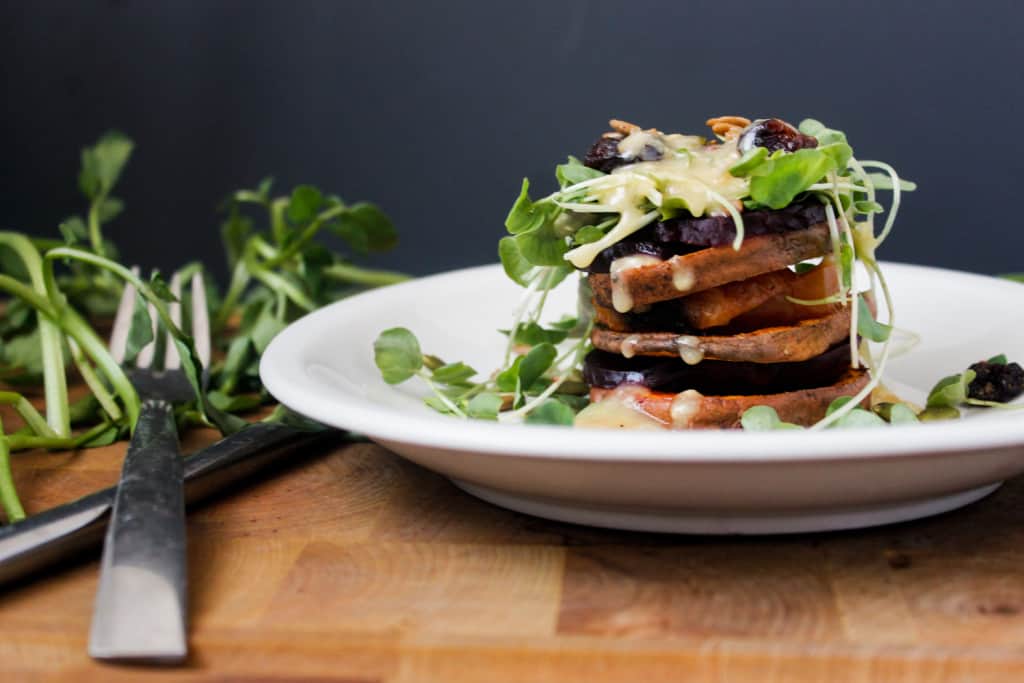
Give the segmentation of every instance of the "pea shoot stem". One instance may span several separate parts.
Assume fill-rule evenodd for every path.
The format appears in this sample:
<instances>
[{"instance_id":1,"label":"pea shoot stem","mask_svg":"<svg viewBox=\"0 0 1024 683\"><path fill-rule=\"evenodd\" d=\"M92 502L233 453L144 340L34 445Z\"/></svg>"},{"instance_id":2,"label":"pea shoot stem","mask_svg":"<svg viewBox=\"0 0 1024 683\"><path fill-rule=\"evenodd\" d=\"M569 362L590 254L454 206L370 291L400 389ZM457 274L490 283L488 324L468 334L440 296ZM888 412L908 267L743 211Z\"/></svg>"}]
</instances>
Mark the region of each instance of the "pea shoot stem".
<instances>
[{"instance_id":1,"label":"pea shoot stem","mask_svg":"<svg viewBox=\"0 0 1024 683\"><path fill-rule=\"evenodd\" d=\"M2 420L0 420L0 504L3 508L9 522L15 522L25 518L25 512L19 498L14 484L10 458L10 445L3 428Z\"/></svg>"}]
</instances>

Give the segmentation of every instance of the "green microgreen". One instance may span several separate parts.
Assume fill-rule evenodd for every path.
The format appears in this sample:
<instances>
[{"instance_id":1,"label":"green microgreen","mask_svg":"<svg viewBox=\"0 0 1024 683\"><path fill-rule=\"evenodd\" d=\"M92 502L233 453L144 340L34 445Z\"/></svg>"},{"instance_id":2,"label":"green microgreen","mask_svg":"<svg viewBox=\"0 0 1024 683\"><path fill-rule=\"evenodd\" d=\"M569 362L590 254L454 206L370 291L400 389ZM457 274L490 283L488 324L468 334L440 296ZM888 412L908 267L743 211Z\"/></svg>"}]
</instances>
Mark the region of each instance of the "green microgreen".
<instances>
[{"instance_id":1,"label":"green microgreen","mask_svg":"<svg viewBox=\"0 0 1024 683\"><path fill-rule=\"evenodd\" d=\"M258 377L259 356L278 332L304 312L358 291L405 280L401 274L358 267L345 255L316 242L322 229L335 233L356 253L389 249L396 241L394 226L379 208L363 201L348 206L336 196L303 184L285 196L273 197L269 178L251 190L238 190L228 199L222 235L232 276L227 295L221 298L213 281L205 278L206 299L218 324L214 342L222 344L223 358L204 368L193 339L169 315L168 304L177 300L159 272L142 278L117 260L117 249L102 233L103 226L123 214L125 203L112 195L135 146L125 135L110 132L82 151L78 185L89 204L85 216L71 216L59 225L62 240L34 238L15 232L0 232L0 293L7 296L0 322L0 404L9 405L25 425L11 434L0 428L0 503L9 521L24 515L10 476L10 452L34 448L57 449L89 448L110 444L131 434L138 418L141 403L123 368L114 360L92 323L109 323L126 282L138 292L127 336L125 362L131 363L142 347L154 340L154 329L167 333L196 396L176 409L177 424L214 426L226 435L248 424L238 415L266 405L270 400ZM450 391L473 374L471 368L456 364L434 372ZM40 383L45 389L45 417L21 393L6 390ZM90 393L75 402L68 397L67 373L73 369ZM193 262L176 271L184 283L204 267ZM254 206L266 213L266 228L247 214ZM294 420L288 411L275 410L267 420ZM191 311L191 291L182 295L182 310Z\"/></svg>"}]
</instances>

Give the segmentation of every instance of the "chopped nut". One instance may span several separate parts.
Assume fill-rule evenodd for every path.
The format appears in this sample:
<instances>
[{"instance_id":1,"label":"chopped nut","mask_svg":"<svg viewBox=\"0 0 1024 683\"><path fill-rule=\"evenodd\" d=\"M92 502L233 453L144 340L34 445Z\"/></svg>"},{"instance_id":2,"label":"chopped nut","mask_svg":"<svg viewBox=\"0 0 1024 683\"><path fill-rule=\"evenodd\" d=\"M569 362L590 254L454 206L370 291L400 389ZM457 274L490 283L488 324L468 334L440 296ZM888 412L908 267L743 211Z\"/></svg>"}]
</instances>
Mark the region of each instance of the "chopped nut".
<instances>
[{"instance_id":1,"label":"chopped nut","mask_svg":"<svg viewBox=\"0 0 1024 683\"><path fill-rule=\"evenodd\" d=\"M714 134L725 139L730 139L739 135L741 131L750 125L751 121L745 117L737 116L722 116L713 118L707 120L706 124L711 128Z\"/></svg>"},{"instance_id":2,"label":"chopped nut","mask_svg":"<svg viewBox=\"0 0 1024 683\"><path fill-rule=\"evenodd\" d=\"M615 131L625 135L629 135L642 130L639 126L628 122L616 119L609 120L610 127Z\"/></svg>"}]
</instances>

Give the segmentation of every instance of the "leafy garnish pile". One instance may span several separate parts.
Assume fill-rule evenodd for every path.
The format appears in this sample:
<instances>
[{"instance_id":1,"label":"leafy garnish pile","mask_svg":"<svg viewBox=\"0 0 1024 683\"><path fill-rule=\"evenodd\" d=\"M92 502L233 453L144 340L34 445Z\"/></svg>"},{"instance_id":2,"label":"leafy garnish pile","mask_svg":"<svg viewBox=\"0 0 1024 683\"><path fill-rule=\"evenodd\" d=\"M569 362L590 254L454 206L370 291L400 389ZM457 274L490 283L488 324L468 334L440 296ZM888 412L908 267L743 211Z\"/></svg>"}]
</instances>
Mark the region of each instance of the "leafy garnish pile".
<instances>
[{"instance_id":1,"label":"leafy garnish pile","mask_svg":"<svg viewBox=\"0 0 1024 683\"><path fill-rule=\"evenodd\" d=\"M96 327L108 326L126 281L135 285L140 300L156 310L158 330L169 331L197 397L175 411L179 425L211 425L226 435L248 424L240 415L272 402L257 376L259 357L276 333L298 317L340 297L406 278L396 273L360 268L345 255L322 245L316 238L325 230L341 238L357 254L388 249L397 241L393 224L378 207L364 202L352 204L305 184L280 197L272 195L272 180L264 180L256 189L236 191L228 198L222 236L232 276L228 290L221 298L212 277L205 277L213 321L213 340L223 353L209 368L201 367L194 340L170 320L167 305L175 300L160 272L142 278L117 260L117 248L103 236L103 226L120 216L125 204L112 194L133 150L133 142L121 134L109 133L83 152L78 186L89 203L85 216L72 216L59 226L64 242L0 231L0 293L8 295L0 321L0 390L0 403L11 406L24 424L10 432L0 422L0 502L10 522L25 516L11 477L10 453L34 448L67 449L105 445L127 436L135 426L140 408L139 399L122 368L112 359ZM129 334L127 354L131 359L155 336L147 306L137 305ZM45 394L45 417L23 394L41 384ZM81 380L90 392L73 402L68 395L69 381ZM178 271L185 281L205 266L191 262ZM267 419L288 419L282 410Z\"/></svg>"}]
</instances>

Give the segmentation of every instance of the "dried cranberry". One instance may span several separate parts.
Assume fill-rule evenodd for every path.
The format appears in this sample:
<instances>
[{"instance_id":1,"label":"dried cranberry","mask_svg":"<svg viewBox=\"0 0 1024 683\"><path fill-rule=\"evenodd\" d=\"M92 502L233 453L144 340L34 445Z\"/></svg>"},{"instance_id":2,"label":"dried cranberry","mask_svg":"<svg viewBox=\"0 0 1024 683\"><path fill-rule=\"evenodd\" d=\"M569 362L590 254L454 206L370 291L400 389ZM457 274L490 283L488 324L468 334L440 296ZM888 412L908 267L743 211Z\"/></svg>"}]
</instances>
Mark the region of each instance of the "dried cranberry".
<instances>
[{"instance_id":1,"label":"dried cranberry","mask_svg":"<svg viewBox=\"0 0 1024 683\"><path fill-rule=\"evenodd\" d=\"M975 372L976 376L968 386L968 397L981 400L1004 403L1012 400L1024 393L1024 369L1016 362L1003 364L981 361L970 366L970 370Z\"/></svg>"},{"instance_id":2,"label":"dried cranberry","mask_svg":"<svg viewBox=\"0 0 1024 683\"><path fill-rule=\"evenodd\" d=\"M751 123L740 136L738 142L738 148L741 153L745 153L756 147L763 147L772 152L780 149L790 153L800 149L817 147L818 143L816 138L801 133L791 125L777 118L770 119L759 119Z\"/></svg>"}]
</instances>

